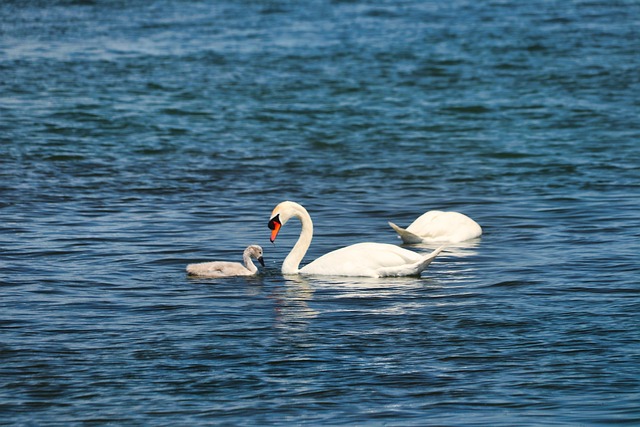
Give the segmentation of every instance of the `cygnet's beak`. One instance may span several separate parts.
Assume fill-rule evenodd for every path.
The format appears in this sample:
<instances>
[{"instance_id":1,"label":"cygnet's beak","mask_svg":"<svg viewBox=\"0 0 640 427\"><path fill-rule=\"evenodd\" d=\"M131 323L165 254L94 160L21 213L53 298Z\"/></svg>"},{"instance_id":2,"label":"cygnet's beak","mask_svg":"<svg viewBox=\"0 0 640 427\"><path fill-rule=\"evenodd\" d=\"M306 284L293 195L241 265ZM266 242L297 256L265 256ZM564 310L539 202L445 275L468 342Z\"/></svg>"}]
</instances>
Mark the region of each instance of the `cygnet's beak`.
<instances>
[{"instance_id":1,"label":"cygnet's beak","mask_svg":"<svg viewBox=\"0 0 640 427\"><path fill-rule=\"evenodd\" d=\"M282 225L279 219L279 214L278 214L269 221L268 225L269 229L271 229L272 230L270 240L273 244L277 236Z\"/></svg>"},{"instance_id":2,"label":"cygnet's beak","mask_svg":"<svg viewBox=\"0 0 640 427\"><path fill-rule=\"evenodd\" d=\"M257 259L262 266L264 267L265 265L264 260L262 256L261 256L258 258Z\"/></svg>"}]
</instances>

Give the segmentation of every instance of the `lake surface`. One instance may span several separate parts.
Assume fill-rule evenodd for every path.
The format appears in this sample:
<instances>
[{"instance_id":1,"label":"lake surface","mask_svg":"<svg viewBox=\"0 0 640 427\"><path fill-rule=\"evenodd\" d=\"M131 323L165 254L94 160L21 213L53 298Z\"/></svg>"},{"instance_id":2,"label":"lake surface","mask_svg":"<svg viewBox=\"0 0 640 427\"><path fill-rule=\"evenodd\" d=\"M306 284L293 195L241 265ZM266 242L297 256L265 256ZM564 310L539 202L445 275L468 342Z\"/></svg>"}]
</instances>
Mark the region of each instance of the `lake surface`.
<instances>
[{"instance_id":1,"label":"lake surface","mask_svg":"<svg viewBox=\"0 0 640 427\"><path fill-rule=\"evenodd\" d=\"M168 1L96 2L70 1L4 1L0 6L0 425L141 425L640 425L640 5L638 1L306 1ZM314 220L315 236L304 263L341 246L366 241L401 244L386 221L405 226L430 209L463 211L483 226L482 238L465 246L448 248L419 278L376 279L282 276L279 267L299 234L298 221L287 223L272 246L267 225L273 207L283 199L303 203ZM241 261L242 250L250 243L263 245L267 266L252 278L189 279L183 270L188 263L212 260ZM428 245L410 245L409 249L427 253Z\"/></svg>"}]
</instances>

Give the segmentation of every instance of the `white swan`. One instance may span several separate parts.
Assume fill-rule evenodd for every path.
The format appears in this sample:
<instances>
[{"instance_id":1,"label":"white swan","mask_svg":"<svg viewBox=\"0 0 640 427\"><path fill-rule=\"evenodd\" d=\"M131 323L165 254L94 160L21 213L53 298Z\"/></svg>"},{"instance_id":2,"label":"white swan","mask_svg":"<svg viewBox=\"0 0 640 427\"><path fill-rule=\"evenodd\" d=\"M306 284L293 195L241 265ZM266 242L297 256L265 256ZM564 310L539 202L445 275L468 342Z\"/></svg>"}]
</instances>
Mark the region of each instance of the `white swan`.
<instances>
[{"instance_id":1,"label":"white swan","mask_svg":"<svg viewBox=\"0 0 640 427\"><path fill-rule=\"evenodd\" d=\"M418 218L411 224L406 229L402 228L391 222L388 223L398 234L404 243L428 243L439 242L458 243L478 237L482 234L482 229L479 224L467 216L461 213L451 211L447 212L434 210L427 212Z\"/></svg>"},{"instance_id":2,"label":"white swan","mask_svg":"<svg viewBox=\"0 0 640 427\"><path fill-rule=\"evenodd\" d=\"M252 258L257 259L263 267L264 266L263 251L261 247L257 245L250 245L244 250L243 255L244 265L234 262L217 261L194 264L189 264L186 268L187 273L192 276L207 277L213 278L239 276L247 276L254 275L258 272L258 268L252 263Z\"/></svg>"},{"instance_id":3,"label":"white swan","mask_svg":"<svg viewBox=\"0 0 640 427\"><path fill-rule=\"evenodd\" d=\"M313 234L313 223L306 209L298 203L285 201L277 205L272 212L268 226L272 230L270 241L274 242L281 227L293 216L301 221L302 227L299 238L291 251L285 259L282 266L282 274L298 274L377 277L394 276L418 276L433 260L440 253L444 247L439 248L427 255L421 255L412 251L390 244L372 243L359 243L330 252L299 269L299 264L309 248Z\"/></svg>"}]
</instances>

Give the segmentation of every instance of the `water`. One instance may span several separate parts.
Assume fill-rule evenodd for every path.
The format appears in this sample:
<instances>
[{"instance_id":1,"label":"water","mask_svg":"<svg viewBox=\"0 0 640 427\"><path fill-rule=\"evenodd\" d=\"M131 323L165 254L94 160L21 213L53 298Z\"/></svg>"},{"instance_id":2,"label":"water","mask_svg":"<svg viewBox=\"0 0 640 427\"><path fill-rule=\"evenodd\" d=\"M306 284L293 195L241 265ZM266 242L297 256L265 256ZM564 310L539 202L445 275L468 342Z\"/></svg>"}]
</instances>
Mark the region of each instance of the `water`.
<instances>
[{"instance_id":1,"label":"water","mask_svg":"<svg viewBox=\"0 0 640 427\"><path fill-rule=\"evenodd\" d=\"M0 424L5 425L554 425L640 424L640 271L637 261L640 245L639 2L631 1L368 2L363 0L294 2L203 1L92 2L2 2L0 8ZM429 209L459 210L477 220L485 231L480 241L441 255L419 278L384 279L283 277L278 269L300 231L294 220L284 227L275 245L269 244L267 222L274 205L289 198L305 205L315 221L315 236L305 262L341 246L367 240L399 244L387 221L405 226ZM255 278L192 280L183 273L187 263L209 260L238 260L250 242L263 245L268 266Z\"/></svg>"}]
</instances>

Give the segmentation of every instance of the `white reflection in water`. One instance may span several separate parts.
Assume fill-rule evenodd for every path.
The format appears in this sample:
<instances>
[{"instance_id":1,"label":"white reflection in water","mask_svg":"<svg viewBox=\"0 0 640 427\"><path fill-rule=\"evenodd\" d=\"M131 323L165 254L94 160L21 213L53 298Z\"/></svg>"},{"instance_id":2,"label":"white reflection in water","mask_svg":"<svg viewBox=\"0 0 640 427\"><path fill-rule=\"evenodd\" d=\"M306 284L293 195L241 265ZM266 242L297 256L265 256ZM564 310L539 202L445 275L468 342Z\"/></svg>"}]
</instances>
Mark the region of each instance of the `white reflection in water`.
<instances>
[{"instance_id":1,"label":"white reflection in water","mask_svg":"<svg viewBox=\"0 0 640 427\"><path fill-rule=\"evenodd\" d=\"M445 244L446 247L440 256L445 256L464 257L473 256L478 254L477 248L479 247L482 238L477 238L471 240L455 243L449 243ZM401 245L406 248L420 253L423 252L429 252L443 245L440 243L418 243L414 244Z\"/></svg>"},{"instance_id":2,"label":"white reflection in water","mask_svg":"<svg viewBox=\"0 0 640 427\"><path fill-rule=\"evenodd\" d=\"M279 286L272 291L270 296L275 302L275 318L276 328L284 329L289 331L293 330L300 331L307 328L311 320L318 316L319 312L309 306L309 302L313 297L314 291L307 280L301 276L286 276L284 282L284 286Z\"/></svg>"}]
</instances>

